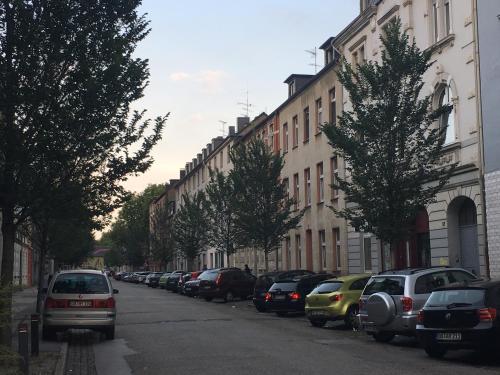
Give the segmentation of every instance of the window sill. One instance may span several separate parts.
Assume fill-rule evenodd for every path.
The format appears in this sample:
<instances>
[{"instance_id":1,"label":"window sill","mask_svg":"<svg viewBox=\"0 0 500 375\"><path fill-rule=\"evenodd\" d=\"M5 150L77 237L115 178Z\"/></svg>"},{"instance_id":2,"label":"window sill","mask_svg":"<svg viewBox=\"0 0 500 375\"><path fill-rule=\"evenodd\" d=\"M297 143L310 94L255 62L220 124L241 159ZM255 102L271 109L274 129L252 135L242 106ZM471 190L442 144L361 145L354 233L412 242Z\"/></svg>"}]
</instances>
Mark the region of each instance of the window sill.
<instances>
[{"instance_id":1,"label":"window sill","mask_svg":"<svg viewBox=\"0 0 500 375\"><path fill-rule=\"evenodd\" d=\"M315 133L315 137L317 137L321 135L322 133L322 131L319 131Z\"/></svg>"},{"instance_id":2,"label":"window sill","mask_svg":"<svg viewBox=\"0 0 500 375\"><path fill-rule=\"evenodd\" d=\"M455 34L450 34L431 45L426 51L430 51L433 53L441 53L444 48L448 46L448 45L453 46L455 38Z\"/></svg>"},{"instance_id":3,"label":"window sill","mask_svg":"<svg viewBox=\"0 0 500 375\"><path fill-rule=\"evenodd\" d=\"M320 200L322 201L317 202L317 206L323 206L324 204L324 200Z\"/></svg>"},{"instance_id":4,"label":"window sill","mask_svg":"<svg viewBox=\"0 0 500 375\"><path fill-rule=\"evenodd\" d=\"M457 141L455 141L455 142L444 145L441 151L444 153L457 149L461 148L461 142Z\"/></svg>"},{"instance_id":5,"label":"window sill","mask_svg":"<svg viewBox=\"0 0 500 375\"><path fill-rule=\"evenodd\" d=\"M309 138L305 140L304 139L303 144L305 144L309 143Z\"/></svg>"},{"instance_id":6,"label":"window sill","mask_svg":"<svg viewBox=\"0 0 500 375\"><path fill-rule=\"evenodd\" d=\"M298 148L298 145L294 145L292 148L292 150L294 150Z\"/></svg>"}]
</instances>

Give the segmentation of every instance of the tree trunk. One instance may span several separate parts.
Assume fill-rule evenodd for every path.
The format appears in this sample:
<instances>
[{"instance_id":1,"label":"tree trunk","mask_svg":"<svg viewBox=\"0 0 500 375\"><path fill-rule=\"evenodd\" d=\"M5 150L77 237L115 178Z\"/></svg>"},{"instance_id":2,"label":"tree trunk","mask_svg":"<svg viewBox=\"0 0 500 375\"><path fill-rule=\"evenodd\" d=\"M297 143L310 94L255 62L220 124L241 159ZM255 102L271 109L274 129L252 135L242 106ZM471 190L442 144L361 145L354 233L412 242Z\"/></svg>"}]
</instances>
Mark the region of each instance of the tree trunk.
<instances>
[{"instance_id":1,"label":"tree trunk","mask_svg":"<svg viewBox=\"0 0 500 375\"><path fill-rule=\"evenodd\" d=\"M4 315L6 320L1 327L0 335L1 344L10 348L11 344L11 329L12 307L12 288L14 261L14 248L16 228L14 221L14 211L13 207L3 208L2 223L3 249L2 253L1 276L0 286L4 292L2 296L3 301L0 302L2 306L2 315Z\"/></svg>"}]
</instances>

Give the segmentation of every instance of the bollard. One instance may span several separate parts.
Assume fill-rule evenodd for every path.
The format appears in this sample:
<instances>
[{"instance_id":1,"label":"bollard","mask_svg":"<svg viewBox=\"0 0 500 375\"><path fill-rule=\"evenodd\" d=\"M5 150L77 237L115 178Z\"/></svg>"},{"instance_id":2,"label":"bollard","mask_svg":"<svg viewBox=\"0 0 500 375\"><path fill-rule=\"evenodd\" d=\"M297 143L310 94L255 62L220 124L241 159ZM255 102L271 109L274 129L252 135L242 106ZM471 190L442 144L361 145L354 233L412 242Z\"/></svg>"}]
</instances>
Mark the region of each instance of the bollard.
<instances>
[{"instance_id":1,"label":"bollard","mask_svg":"<svg viewBox=\"0 0 500 375\"><path fill-rule=\"evenodd\" d=\"M31 317L31 355L34 356L38 356L39 354L39 323L40 319L39 318L39 314L32 314Z\"/></svg>"},{"instance_id":2,"label":"bollard","mask_svg":"<svg viewBox=\"0 0 500 375\"><path fill-rule=\"evenodd\" d=\"M28 329L28 325L25 321L18 324L18 350L20 357L20 367L23 374L29 374L29 346Z\"/></svg>"}]
</instances>

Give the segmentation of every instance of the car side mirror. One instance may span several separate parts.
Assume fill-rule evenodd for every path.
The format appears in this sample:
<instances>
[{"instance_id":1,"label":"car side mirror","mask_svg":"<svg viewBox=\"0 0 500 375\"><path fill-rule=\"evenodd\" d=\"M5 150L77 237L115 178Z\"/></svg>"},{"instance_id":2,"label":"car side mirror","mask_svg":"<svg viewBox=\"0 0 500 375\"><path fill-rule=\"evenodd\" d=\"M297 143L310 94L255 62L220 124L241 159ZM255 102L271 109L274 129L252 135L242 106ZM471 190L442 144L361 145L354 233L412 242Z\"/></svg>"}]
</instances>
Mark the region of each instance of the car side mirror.
<instances>
[{"instance_id":1,"label":"car side mirror","mask_svg":"<svg viewBox=\"0 0 500 375\"><path fill-rule=\"evenodd\" d=\"M113 289L113 293L115 294L119 294L119 290L117 289Z\"/></svg>"}]
</instances>

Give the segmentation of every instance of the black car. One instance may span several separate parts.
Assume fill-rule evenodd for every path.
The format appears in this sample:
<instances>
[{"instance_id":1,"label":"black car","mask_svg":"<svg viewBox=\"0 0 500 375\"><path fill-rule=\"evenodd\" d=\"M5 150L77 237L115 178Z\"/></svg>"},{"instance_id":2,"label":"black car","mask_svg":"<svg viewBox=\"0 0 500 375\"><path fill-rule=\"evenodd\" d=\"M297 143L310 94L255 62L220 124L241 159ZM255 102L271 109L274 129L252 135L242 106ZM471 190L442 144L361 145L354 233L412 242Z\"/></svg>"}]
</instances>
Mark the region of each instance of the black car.
<instances>
[{"instance_id":1,"label":"black car","mask_svg":"<svg viewBox=\"0 0 500 375\"><path fill-rule=\"evenodd\" d=\"M253 298L253 302L256 308L260 312L266 312L265 298L266 294L270 288L275 282L279 280L292 279L297 276L312 275L316 273L306 270L290 270L288 271L282 271L268 272L261 275L257 278L254 289Z\"/></svg>"},{"instance_id":2,"label":"black car","mask_svg":"<svg viewBox=\"0 0 500 375\"><path fill-rule=\"evenodd\" d=\"M321 273L323 274L318 274L303 276L298 276L294 278L278 280L273 284L265 296L265 307L267 311L274 312L279 316L284 316L288 313L295 312L304 312L305 306L305 297L322 281L336 277L331 274Z\"/></svg>"},{"instance_id":3,"label":"black car","mask_svg":"<svg viewBox=\"0 0 500 375\"><path fill-rule=\"evenodd\" d=\"M500 280L480 280L459 285L457 284L434 290L419 314L417 326L417 335L423 347L428 355L435 358L442 358L448 350L463 349L475 349L485 353L492 353L498 350L498 343L500 343L500 323L498 315L500 308Z\"/></svg>"},{"instance_id":4,"label":"black car","mask_svg":"<svg viewBox=\"0 0 500 375\"><path fill-rule=\"evenodd\" d=\"M166 283L166 289L172 291L176 293L178 290L178 284L179 278L183 275L187 273L187 272L179 270L176 270L171 273L168 277Z\"/></svg>"},{"instance_id":5,"label":"black car","mask_svg":"<svg viewBox=\"0 0 500 375\"><path fill-rule=\"evenodd\" d=\"M205 271L198 278L200 281L198 295L208 301L212 300L214 298L221 298L225 301L231 301L236 297L243 299L245 299L252 294L254 288L256 277L245 272L238 268L222 268Z\"/></svg>"},{"instance_id":6,"label":"black car","mask_svg":"<svg viewBox=\"0 0 500 375\"><path fill-rule=\"evenodd\" d=\"M148 286L151 287L155 288L159 286L159 281L160 277L165 273L163 272L155 272L149 276L149 279Z\"/></svg>"}]
</instances>

